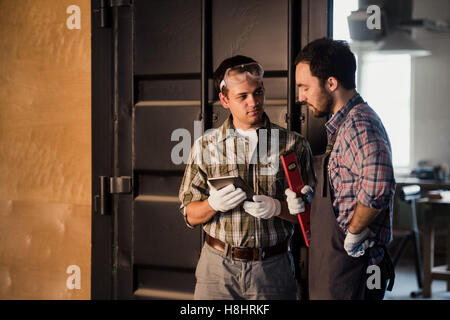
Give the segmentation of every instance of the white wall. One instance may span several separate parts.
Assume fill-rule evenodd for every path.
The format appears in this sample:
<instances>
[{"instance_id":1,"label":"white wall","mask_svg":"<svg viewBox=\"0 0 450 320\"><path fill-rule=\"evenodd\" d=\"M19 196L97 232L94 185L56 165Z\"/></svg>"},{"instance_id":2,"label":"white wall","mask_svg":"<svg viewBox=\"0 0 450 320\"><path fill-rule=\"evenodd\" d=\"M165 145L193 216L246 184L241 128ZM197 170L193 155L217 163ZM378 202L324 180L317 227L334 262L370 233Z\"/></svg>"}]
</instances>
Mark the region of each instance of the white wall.
<instances>
[{"instance_id":1,"label":"white wall","mask_svg":"<svg viewBox=\"0 0 450 320\"><path fill-rule=\"evenodd\" d=\"M412 85L411 89L412 99L412 139L411 144L412 150L411 165L416 166L418 160L432 160L438 162L444 162L450 165L450 33L441 33L433 32L423 29L415 29L413 34L414 39L423 47L432 51L432 56L413 58L412 63ZM413 18L421 18L450 20L450 0L414 0Z\"/></svg>"}]
</instances>

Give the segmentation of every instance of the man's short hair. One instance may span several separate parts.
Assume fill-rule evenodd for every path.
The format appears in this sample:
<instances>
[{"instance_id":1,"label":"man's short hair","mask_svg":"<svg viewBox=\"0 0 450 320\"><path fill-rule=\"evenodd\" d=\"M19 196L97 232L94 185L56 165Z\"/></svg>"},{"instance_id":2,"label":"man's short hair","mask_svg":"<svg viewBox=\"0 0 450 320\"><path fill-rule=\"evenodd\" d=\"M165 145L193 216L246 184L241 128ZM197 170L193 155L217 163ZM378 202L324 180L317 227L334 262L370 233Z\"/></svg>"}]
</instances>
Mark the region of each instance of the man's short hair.
<instances>
[{"instance_id":1,"label":"man's short hair","mask_svg":"<svg viewBox=\"0 0 450 320\"><path fill-rule=\"evenodd\" d=\"M335 40L328 38L322 38L311 42L303 48L294 61L295 65L299 63L304 62L309 64L312 75L316 77L321 81L321 85L324 86L326 80L330 77L335 77L345 89L353 89L356 87L355 83L356 61L354 54L351 51L347 42L342 40Z\"/></svg>"},{"instance_id":2,"label":"man's short hair","mask_svg":"<svg viewBox=\"0 0 450 320\"><path fill-rule=\"evenodd\" d=\"M222 62L215 71L213 75L214 85L218 93L220 93L220 84L224 77L227 69L236 66L243 64L249 63L256 62L255 60L249 57L244 56L240 55L236 55L236 56L231 57L224 60ZM225 87L223 88L223 92L226 96L229 90Z\"/></svg>"}]
</instances>

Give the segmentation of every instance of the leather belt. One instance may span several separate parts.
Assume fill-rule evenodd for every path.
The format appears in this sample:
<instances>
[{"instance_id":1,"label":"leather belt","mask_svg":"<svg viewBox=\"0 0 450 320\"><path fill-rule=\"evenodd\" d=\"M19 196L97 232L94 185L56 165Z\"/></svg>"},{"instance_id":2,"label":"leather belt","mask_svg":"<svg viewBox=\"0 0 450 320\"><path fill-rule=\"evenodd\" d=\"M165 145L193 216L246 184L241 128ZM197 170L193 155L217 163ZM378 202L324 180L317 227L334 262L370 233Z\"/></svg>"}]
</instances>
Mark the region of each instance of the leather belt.
<instances>
[{"instance_id":1,"label":"leather belt","mask_svg":"<svg viewBox=\"0 0 450 320\"><path fill-rule=\"evenodd\" d=\"M261 248L249 248L233 247L229 247L227 255L234 259L245 260L263 260L273 256L287 252L288 248L288 240L282 243L271 247ZM224 253L226 248L227 247L225 243L219 240L212 237L207 234L206 239L207 244L211 246L211 247Z\"/></svg>"}]
</instances>

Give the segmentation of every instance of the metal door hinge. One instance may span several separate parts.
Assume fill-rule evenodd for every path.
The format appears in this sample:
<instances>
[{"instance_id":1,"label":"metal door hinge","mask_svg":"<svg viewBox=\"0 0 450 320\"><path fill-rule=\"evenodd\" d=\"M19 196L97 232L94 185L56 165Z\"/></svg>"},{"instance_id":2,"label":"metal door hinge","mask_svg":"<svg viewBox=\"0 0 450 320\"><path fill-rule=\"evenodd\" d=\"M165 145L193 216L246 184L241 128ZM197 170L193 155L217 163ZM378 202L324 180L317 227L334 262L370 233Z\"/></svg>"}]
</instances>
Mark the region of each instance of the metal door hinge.
<instances>
[{"instance_id":1,"label":"metal door hinge","mask_svg":"<svg viewBox=\"0 0 450 320\"><path fill-rule=\"evenodd\" d=\"M120 177L110 177L109 179L110 193L112 194L116 194L131 193L131 177L127 176L122 176Z\"/></svg>"},{"instance_id":2,"label":"metal door hinge","mask_svg":"<svg viewBox=\"0 0 450 320\"><path fill-rule=\"evenodd\" d=\"M116 194L129 194L132 190L131 177L127 176L115 177L99 176L99 191L94 200L94 211L101 215L105 215L111 212L111 195Z\"/></svg>"}]
</instances>

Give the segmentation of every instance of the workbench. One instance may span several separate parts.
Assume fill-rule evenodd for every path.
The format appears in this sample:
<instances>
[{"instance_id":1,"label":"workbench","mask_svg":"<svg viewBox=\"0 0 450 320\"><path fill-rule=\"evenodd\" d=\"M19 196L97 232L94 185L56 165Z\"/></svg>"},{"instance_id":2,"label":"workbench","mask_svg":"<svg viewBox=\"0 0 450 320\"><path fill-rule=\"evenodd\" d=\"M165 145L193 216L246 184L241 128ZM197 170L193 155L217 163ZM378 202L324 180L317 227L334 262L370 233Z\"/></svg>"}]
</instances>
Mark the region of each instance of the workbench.
<instances>
[{"instance_id":1,"label":"workbench","mask_svg":"<svg viewBox=\"0 0 450 320\"><path fill-rule=\"evenodd\" d=\"M424 251L423 258L423 297L427 298L431 297L431 284L432 280L443 280L447 281L447 291L450 291L450 191L441 192L442 199L435 199L427 197L418 200L416 204L427 206L424 211L423 236L423 247ZM448 229L446 253L447 265L439 266L434 266L434 235L436 226L444 226Z\"/></svg>"}]
</instances>

